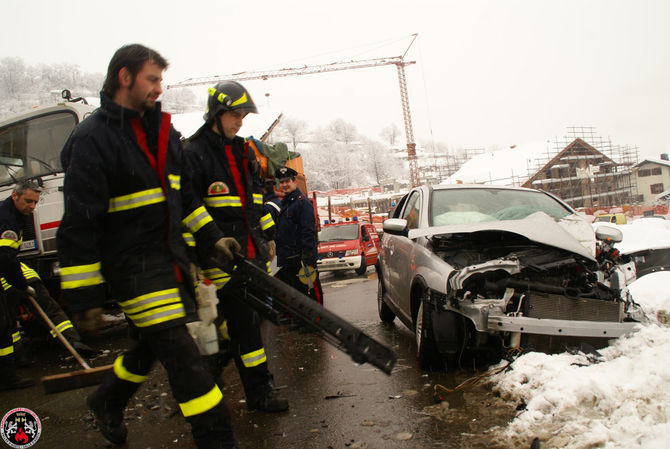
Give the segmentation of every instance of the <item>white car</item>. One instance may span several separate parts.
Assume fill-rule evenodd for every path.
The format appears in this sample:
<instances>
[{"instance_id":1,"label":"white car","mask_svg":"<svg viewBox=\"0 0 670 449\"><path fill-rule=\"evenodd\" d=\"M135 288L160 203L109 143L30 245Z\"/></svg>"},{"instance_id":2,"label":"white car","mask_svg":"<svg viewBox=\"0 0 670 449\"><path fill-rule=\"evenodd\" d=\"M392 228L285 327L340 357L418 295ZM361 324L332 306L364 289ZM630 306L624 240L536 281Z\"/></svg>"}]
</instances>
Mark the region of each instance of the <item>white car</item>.
<instances>
[{"instance_id":1,"label":"white car","mask_svg":"<svg viewBox=\"0 0 670 449\"><path fill-rule=\"evenodd\" d=\"M505 348L538 346L564 336L574 337L592 344L633 331L635 324L631 319L641 317L641 312L629 296L626 285L635 279L635 266L632 261L619 257L612 244L622 239L619 230L604 227L595 232L589 223L558 198L545 192L522 188L475 185L423 186L412 189L399 203L391 217L385 222L379 264L378 308L381 321L389 323L397 317L416 334L418 357L424 366L439 365L455 369L464 354L489 356L487 362L498 361ZM534 340L528 337L539 335L547 338Z\"/></svg>"}]
</instances>

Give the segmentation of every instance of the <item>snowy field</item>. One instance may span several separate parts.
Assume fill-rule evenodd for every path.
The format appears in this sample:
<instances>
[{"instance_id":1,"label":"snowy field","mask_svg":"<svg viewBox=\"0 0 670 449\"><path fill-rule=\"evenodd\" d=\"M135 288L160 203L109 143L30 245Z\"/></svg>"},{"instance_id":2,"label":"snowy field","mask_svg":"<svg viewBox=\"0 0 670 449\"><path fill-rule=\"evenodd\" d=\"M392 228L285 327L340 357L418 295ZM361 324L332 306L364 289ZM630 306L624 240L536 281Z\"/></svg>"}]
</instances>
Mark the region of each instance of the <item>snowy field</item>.
<instances>
[{"instance_id":1,"label":"snowy field","mask_svg":"<svg viewBox=\"0 0 670 449\"><path fill-rule=\"evenodd\" d=\"M515 360L509 370L493 377L494 389L505 399L513 403L526 403L525 407L507 427L497 430L495 434L500 443L507 447L528 448L533 438L539 437L542 448L627 448L670 449L670 330L670 272L659 272L645 275L629 286L635 301L642 305L650 320L648 324L640 325L638 332L615 341L608 347L597 352L601 355L528 353ZM670 220L640 219L627 225L617 226L624 234L624 239L618 246L623 253L649 247L670 246Z\"/></svg>"}]
</instances>

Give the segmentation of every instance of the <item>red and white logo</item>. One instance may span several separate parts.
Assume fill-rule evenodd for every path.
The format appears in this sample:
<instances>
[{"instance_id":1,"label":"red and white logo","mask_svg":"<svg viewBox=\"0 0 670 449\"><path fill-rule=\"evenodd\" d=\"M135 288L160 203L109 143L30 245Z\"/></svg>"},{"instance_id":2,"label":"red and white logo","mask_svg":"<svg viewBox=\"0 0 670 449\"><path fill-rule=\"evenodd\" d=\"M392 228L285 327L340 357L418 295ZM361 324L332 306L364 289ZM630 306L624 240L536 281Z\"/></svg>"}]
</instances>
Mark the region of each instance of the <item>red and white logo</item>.
<instances>
[{"instance_id":1,"label":"red and white logo","mask_svg":"<svg viewBox=\"0 0 670 449\"><path fill-rule=\"evenodd\" d=\"M12 448L17 449L28 448L32 446L39 440L42 430L40 421L37 415L31 410L24 408L15 408L5 414L0 424L0 433L4 442Z\"/></svg>"},{"instance_id":2,"label":"red and white logo","mask_svg":"<svg viewBox=\"0 0 670 449\"><path fill-rule=\"evenodd\" d=\"M208 195L223 195L229 193L230 191L229 187L223 182L219 181L212 183L208 188Z\"/></svg>"},{"instance_id":3,"label":"red and white logo","mask_svg":"<svg viewBox=\"0 0 670 449\"><path fill-rule=\"evenodd\" d=\"M6 230L0 235L0 239L12 240L13 241L18 241L18 237L17 233L12 230Z\"/></svg>"}]
</instances>

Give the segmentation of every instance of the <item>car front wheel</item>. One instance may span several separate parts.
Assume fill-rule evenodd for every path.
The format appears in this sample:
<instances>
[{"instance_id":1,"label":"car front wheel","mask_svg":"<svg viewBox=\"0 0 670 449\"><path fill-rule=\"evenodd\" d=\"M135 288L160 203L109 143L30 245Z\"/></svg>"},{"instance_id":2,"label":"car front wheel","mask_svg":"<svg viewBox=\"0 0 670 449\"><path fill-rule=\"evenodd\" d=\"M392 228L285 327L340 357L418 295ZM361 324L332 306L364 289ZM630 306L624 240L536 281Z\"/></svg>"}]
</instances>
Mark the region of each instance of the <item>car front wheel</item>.
<instances>
[{"instance_id":1,"label":"car front wheel","mask_svg":"<svg viewBox=\"0 0 670 449\"><path fill-rule=\"evenodd\" d=\"M383 284L380 273L378 275L378 289L377 293L378 313L380 318L382 322L387 323L392 323L396 316L394 312L390 309L383 299L384 292L383 288Z\"/></svg>"},{"instance_id":2,"label":"car front wheel","mask_svg":"<svg viewBox=\"0 0 670 449\"><path fill-rule=\"evenodd\" d=\"M433 333L432 322L430 310L422 299L420 303L415 322L415 334L417 346L417 355L422 369L442 368L442 360L437 350ZM428 290L425 291L424 296L428 295Z\"/></svg>"},{"instance_id":3,"label":"car front wheel","mask_svg":"<svg viewBox=\"0 0 670 449\"><path fill-rule=\"evenodd\" d=\"M365 255L361 255L361 263L360 267L355 270L355 273L358 275L362 275L366 273L367 267Z\"/></svg>"}]
</instances>

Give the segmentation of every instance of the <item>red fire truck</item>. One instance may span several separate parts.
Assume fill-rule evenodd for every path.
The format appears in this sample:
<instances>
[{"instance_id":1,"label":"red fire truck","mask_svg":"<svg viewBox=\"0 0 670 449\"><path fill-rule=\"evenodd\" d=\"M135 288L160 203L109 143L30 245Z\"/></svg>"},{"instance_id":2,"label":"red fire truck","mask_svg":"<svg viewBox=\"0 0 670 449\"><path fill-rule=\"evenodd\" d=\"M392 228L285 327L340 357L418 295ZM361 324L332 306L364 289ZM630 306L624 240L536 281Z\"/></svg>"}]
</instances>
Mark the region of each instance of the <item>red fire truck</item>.
<instances>
[{"instance_id":1,"label":"red fire truck","mask_svg":"<svg viewBox=\"0 0 670 449\"><path fill-rule=\"evenodd\" d=\"M375 227L371 224L358 221L355 216L351 220L334 223L327 223L323 225L319 234L317 269L321 272L332 271L353 270L360 275L365 273L368 266L372 266L376 264L380 248L380 240Z\"/></svg>"}]
</instances>

